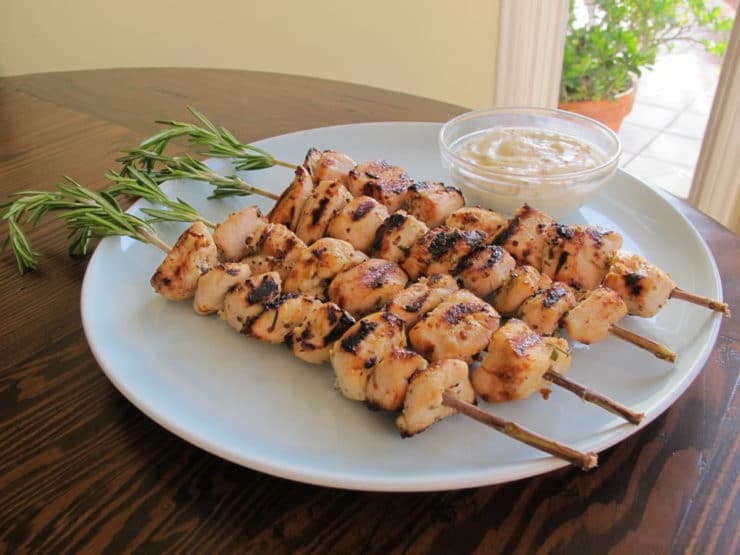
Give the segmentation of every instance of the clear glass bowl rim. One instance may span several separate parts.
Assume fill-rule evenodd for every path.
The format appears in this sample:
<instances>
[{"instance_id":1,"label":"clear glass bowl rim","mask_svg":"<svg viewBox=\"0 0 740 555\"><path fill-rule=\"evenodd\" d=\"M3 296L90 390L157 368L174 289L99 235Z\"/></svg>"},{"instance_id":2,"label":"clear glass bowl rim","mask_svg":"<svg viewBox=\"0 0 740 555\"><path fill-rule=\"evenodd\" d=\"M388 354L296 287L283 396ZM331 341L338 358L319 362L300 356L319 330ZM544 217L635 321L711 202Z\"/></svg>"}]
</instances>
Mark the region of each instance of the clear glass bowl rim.
<instances>
[{"instance_id":1,"label":"clear glass bowl rim","mask_svg":"<svg viewBox=\"0 0 740 555\"><path fill-rule=\"evenodd\" d=\"M591 118L572 112L556 109L519 106L474 110L463 113L445 123L440 130L438 137L438 142L442 155L450 158L452 162L471 173L506 181L513 180L520 182L524 180L535 180L539 183L561 182L565 180L579 182L586 180L601 173L610 171L617 162L621 154L622 148L621 142L617 134L607 126ZM616 147L610 157L603 163L597 167L570 173L531 176L492 170L470 162L462 158L453 152L445 139L445 134L457 124L486 116L493 116L501 114L510 114L535 115L570 121L582 125L594 127L605 134Z\"/></svg>"}]
</instances>

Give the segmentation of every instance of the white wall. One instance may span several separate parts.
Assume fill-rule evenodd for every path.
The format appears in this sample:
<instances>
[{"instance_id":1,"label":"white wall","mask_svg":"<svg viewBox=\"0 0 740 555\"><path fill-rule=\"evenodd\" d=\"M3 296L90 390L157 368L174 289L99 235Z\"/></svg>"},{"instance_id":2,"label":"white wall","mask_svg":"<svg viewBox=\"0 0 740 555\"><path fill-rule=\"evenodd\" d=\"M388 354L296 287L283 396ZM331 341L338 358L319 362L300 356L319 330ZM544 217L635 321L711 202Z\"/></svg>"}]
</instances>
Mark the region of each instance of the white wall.
<instances>
[{"instance_id":1,"label":"white wall","mask_svg":"<svg viewBox=\"0 0 740 555\"><path fill-rule=\"evenodd\" d=\"M50 71L112 67L213 67L250 69L316 76L392 89L472 107L492 105L494 95L500 0L314 0L306 2L283 0L215 0L211 2L191 0L129 0L114 2L103 0L0 0L0 76Z\"/></svg>"}]
</instances>

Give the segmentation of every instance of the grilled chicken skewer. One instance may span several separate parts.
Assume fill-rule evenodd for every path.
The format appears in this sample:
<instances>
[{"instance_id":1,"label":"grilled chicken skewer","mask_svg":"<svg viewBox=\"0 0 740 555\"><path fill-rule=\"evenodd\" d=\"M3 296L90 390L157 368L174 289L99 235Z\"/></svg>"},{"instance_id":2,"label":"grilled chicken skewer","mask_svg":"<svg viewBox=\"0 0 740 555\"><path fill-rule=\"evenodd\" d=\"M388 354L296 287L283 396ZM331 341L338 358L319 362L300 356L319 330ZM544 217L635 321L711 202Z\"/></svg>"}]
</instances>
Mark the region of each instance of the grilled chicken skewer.
<instances>
[{"instance_id":1,"label":"grilled chicken skewer","mask_svg":"<svg viewBox=\"0 0 740 555\"><path fill-rule=\"evenodd\" d=\"M406 338L403 321L391 312L381 312L370 315L348 329L353 320L345 311L340 315L333 311L334 303L325 303L306 295L280 293L280 274L273 272L250 276L249 265L236 263L216 264L207 269L202 263L205 254L212 261L216 243L202 236L205 228L198 222L187 229L159 267L152 282L156 291L178 301L188 294L195 297L194 309L201 315L217 311L230 326L255 338L272 343L287 342L296 345L293 338L302 336L308 328L312 314L334 314L325 320L343 323L339 327L347 331L334 343L334 349L330 352L341 392L351 399L359 384L368 388L368 398L374 399L374 406L391 410L404 409L396 422L403 436L415 435L440 420L457 412L468 414L481 421L508 435L561 458L586 470L596 467L598 457L594 452L583 453L475 408L475 394L469 381L467 364L460 360L442 360L429 365L416 353L394 348L405 346ZM379 367L371 386L366 373L375 366ZM399 394L397 385L400 377L404 384L403 391ZM194 269L185 275L179 268ZM398 360L406 361L405 366L396 364ZM197 275L196 286L193 293L192 284ZM389 388L395 399L389 400ZM381 359L381 354L391 355Z\"/></svg>"},{"instance_id":2,"label":"grilled chicken skewer","mask_svg":"<svg viewBox=\"0 0 740 555\"><path fill-rule=\"evenodd\" d=\"M441 225L429 229L424 222L402 210L387 217L387 208L376 199L366 196L352 197L338 180L330 187L328 182L320 182L316 189L320 194L309 198L302 207L299 222L309 219L323 222L309 235L302 235L308 244L323 232L348 241L356 248L400 264L410 278L439 273L459 274L469 289L482 298L495 293L494 306L501 314L513 314L524 301L538 291L549 288L555 279L593 289L601 282L605 264L621 245L621 235L592 228L556 226L554 220L534 209L523 210L509 223L493 212L480 209L456 208L457 202L444 202L446 191L437 191L443 198L433 220L429 219L430 211L419 208L433 201L418 191L405 190L410 198L402 205L420 215L425 214L429 223L443 220L458 228ZM585 306L566 319L566 326L574 339L588 344L605 339L610 334L634 344L669 362L675 361L676 355L668 347L618 326L616 322L627 314L627 305L604 288L582 300ZM294 182L282 199L295 198L291 190L304 190L307 178L305 172L298 172ZM281 200L270 215L293 214L299 210L294 202L288 211L289 200ZM398 186L400 169L385 165L383 171L394 176L387 184L394 192ZM655 287L644 290L642 304L650 303L656 293ZM600 326L592 328L591 312L598 310ZM487 245L492 240L508 246L514 257L500 246ZM335 208L333 215L325 210L317 211L318 205ZM529 263L517 268L515 255ZM383 172L376 168L372 176L382 176ZM376 196L383 201L390 193ZM538 268L546 267L548 272L539 273ZM355 186L354 193L363 189ZM376 184L379 180L367 178Z\"/></svg>"},{"instance_id":3,"label":"grilled chicken skewer","mask_svg":"<svg viewBox=\"0 0 740 555\"><path fill-rule=\"evenodd\" d=\"M612 258L621 245L621 238L615 233L588 226L558 226L554 219L524 205L509 221L493 211L463 206L464 199L458 190L438 184L415 184L401 168L381 161L370 162L350 168L354 162L346 155L332 151L319 152L312 148L301 171L302 180L294 181L287 191L303 190L312 176L316 183L327 178L335 179L347 187L349 193L364 200L370 197L380 206L378 210L366 206L368 220L363 222L364 213L354 211L355 205L339 210L336 217L352 211L354 224L362 229L355 244L348 227L341 233L334 225L329 231L330 235L349 241L357 248L366 252L368 239L379 226L378 219L386 212L403 208L402 212L392 214L391 230L403 225L403 233L397 232L393 237L404 237L408 247L423 234L423 226L433 227L443 222L454 229L484 230L490 239L510 251L519 263L531 265L554 279L588 290L603 282L608 271L612 274L611 283L604 284L622 293L631 315L652 316L671 297L682 299L729 315L729 306L725 303L687 292L677 287L664 272L640 257L621 251L619 257ZM271 220L291 226L289 220L281 216L287 211L298 212L302 211L302 200L284 194L271 215ZM375 247L376 256L397 261L398 251L386 242ZM329 174L321 169L327 163L333 168L342 168ZM617 280L626 281L627 287L618 287ZM634 287L635 282L645 282L643 287ZM580 274L571 281L566 276ZM625 258L633 262L625 266Z\"/></svg>"},{"instance_id":4,"label":"grilled chicken skewer","mask_svg":"<svg viewBox=\"0 0 740 555\"><path fill-rule=\"evenodd\" d=\"M363 259L364 255L352 249L350 245L337 239L325 238L308 247L287 272L288 278L285 282L285 290L294 293L306 293L333 301L359 318L383 307L403 320L409 329L409 338L415 351L432 361L455 358L469 363L486 348L499 324L498 311L469 291L459 289L456 281L450 275L435 275L419 280L406 288L408 278L401 268L391 261L376 259ZM365 386L370 373L360 369L345 387L342 380L338 379L339 387L347 397L365 400ZM588 318L589 310L581 310L585 314L575 313L570 331L582 339L596 338L598 328L591 325ZM550 361L558 358L557 351L569 353L567 342L561 339L547 338L543 342L551 346L543 360L544 366L536 379L542 383L544 371L552 370ZM613 402L611 411L634 423L640 421L643 415L630 411L617 402ZM340 262L328 265L321 263L327 252L342 253ZM562 377L556 383L577 392L587 389ZM317 281L317 267L324 267L324 272ZM528 340L530 345L537 334L532 331ZM516 397L522 398L534 392L536 388ZM261 243L251 238L240 242ZM568 355L567 364L560 365L562 370L568 367L570 359ZM498 246L490 248L503 252ZM533 366L527 363L525 370ZM545 384L538 389L547 389Z\"/></svg>"}]
</instances>

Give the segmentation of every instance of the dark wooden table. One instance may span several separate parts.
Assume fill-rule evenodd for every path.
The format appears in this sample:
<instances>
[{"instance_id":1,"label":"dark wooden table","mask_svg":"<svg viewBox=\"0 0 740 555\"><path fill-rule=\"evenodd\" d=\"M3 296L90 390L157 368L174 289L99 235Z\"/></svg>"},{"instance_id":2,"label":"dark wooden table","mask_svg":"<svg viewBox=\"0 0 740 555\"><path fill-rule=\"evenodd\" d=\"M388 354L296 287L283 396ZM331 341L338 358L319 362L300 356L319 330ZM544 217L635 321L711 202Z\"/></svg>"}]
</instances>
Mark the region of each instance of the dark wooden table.
<instances>
[{"instance_id":1,"label":"dark wooden table","mask_svg":"<svg viewBox=\"0 0 740 555\"><path fill-rule=\"evenodd\" d=\"M589 474L570 468L504 485L442 493L389 494L343 491L289 482L231 464L189 445L139 413L107 380L88 349L80 323L79 294L86 261L66 258L64 231L50 222L32 233L33 242L47 256L39 272L20 277L9 253L0 260L0 552L173 552L414 551L454 552L705 553L737 553L740 548L738 488L738 366L740 327L737 319L725 319L711 358L693 385L666 413L633 437L601 454L600 467ZM119 151L154 132L154 119L185 119L185 106L192 103L248 140L324 125L381 120L444 121L464 109L434 101L361 86L275 74L217 70L146 69L57 73L0 79L0 196L28 188L49 188L66 173L97 189ZM740 308L740 238L677 200L710 245L721 269L726 300Z\"/></svg>"}]
</instances>

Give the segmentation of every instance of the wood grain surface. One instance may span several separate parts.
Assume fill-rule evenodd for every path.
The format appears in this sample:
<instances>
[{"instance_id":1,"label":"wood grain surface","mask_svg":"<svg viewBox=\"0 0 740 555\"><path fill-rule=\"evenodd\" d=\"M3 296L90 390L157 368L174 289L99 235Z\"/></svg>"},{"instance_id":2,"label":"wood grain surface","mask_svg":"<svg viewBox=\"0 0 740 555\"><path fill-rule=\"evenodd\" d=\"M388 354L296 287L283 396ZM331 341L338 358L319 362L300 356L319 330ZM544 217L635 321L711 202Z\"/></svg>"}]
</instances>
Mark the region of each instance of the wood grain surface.
<instances>
[{"instance_id":1,"label":"wood grain surface","mask_svg":"<svg viewBox=\"0 0 740 555\"><path fill-rule=\"evenodd\" d=\"M598 470L586 473L571 468L504 485L439 493L396 494L344 491L305 485L273 477L231 464L197 449L155 424L131 405L106 378L90 353L81 329L78 298L86 260L66 258L64 229L49 221L30 235L45 257L39 272L20 277L7 252L0 262L0 553L110 552L177 553L288 552L587 553L739 553L738 380L740 328L739 318L723 320L719 340L702 374L667 412L633 437L602 453ZM147 69L57 73L0 79L0 196L28 188L50 188L65 173L96 189L120 150L153 133L155 119L185 119L185 105L195 105L247 141L323 125L382 120L444 121L464 109L398 93L328 81L265 73L217 70ZM740 239L716 223L676 200L710 245L721 270L726 300L740 313Z\"/></svg>"}]
</instances>

